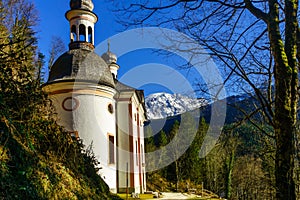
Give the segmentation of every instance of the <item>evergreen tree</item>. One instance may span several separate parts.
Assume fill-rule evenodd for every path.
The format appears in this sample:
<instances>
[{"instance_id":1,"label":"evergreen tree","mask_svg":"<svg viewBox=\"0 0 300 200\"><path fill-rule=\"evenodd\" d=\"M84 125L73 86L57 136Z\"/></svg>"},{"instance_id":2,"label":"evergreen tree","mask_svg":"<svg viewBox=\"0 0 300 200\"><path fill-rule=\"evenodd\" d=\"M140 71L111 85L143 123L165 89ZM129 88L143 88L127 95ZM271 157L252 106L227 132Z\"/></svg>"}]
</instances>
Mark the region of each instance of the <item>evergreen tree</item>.
<instances>
[{"instance_id":1,"label":"evergreen tree","mask_svg":"<svg viewBox=\"0 0 300 200\"><path fill-rule=\"evenodd\" d=\"M145 152L147 153L152 152L156 149L155 142L152 129L150 126L146 126L148 127L145 127Z\"/></svg>"},{"instance_id":2,"label":"evergreen tree","mask_svg":"<svg viewBox=\"0 0 300 200\"><path fill-rule=\"evenodd\" d=\"M168 155L171 161L173 161L173 163L167 167L168 174L167 175L169 180L171 180L175 182L176 184L176 191L178 191L178 188L179 182L181 178L181 172L180 174L181 168L179 158L181 151L181 141L182 137L179 137L178 134L180 126L179 122L176 120L173 125L168 135L168 139L170 143L169 146L168 151L169 149Z\"/></svg>"},{"instance_id":3,"label":"evergreen tree","mask_svg":"<svg viewBox=\"0 0 300 200\"><path fill-rule=\"evenodd\" d=\"M148 172L147 175L147 179L151 178L152 173L151 170L153 170L157 161L155 159L154 153L153 153L156 149L155 141L154 138L153 134L152 129L150 126L146 126L148 127L145 127L145 140L144 138L145 146L145 150L146 158L145 156L146 162L146 167Z\"/></svg>"},{"instance_id":4,"label":"evergreen tree","mask_svg":"<svg viewBox=\"0 0 300 200\"><path fill-rule=\"evenodd\" d=\"M40 86L40 79L35 72L43 65L42 56L37 54L36 49L36 38L33 29L35 12L33 5L24 0L0 0L0 94L0 199L110 199L115 198L110 195L108 187L97 174L98 168L95 167L99 165L92 152L88 151L83 152L83 144L75 139L61 127L57 125L55 113L48 98L43 92Z\"/></svg>"},{"instance_id":5,"label":"evergreen tree","mask_svg":"<svg viewBox=\"0 0 300 200\"><path fill-rule=\"evenodd\" d=\"M199 184L203 182L203 178L201 177L205 176L205 173L201 165L201 160L199 156L199 154L202 144L203 141L208 129L208 124L206 123L204 118L201 118L199 124L198 130L196 135L192 143L183 157L183 167L182 165L184 177L186 179L192 180L191 181L196 184Z\"/></svg>"},{"instance_id":6,"label":"evergreen tree","mask_svg":"<svg viewBox=\"0 0 300 200\"><path fill-rule=\"evenodd\" d=\"M166 133L162 130L161 130L158 135L157 141L157 145L161 153L159 156L158 165L159 167L164 166L165 166L166 163L168 163L170 158L169 159L168 153L166 147L166 146L168 143L168 139ZM164 177L166 177L167 171L167 169L165 168L161 169L160 170L160 174Z\"/></svg>"},{"instance_id":7,"label":"evergreen tree","mask_svg":"<svg viewBox=\"0 0 300 200\"><path fill-rule=\"evenodd\" d=\"M165 147L163 146L167 145L168 141L168 138L164 130L161 130L158 134L157 142L157 146L160 147Z\"/></svg>"}]
</instances>

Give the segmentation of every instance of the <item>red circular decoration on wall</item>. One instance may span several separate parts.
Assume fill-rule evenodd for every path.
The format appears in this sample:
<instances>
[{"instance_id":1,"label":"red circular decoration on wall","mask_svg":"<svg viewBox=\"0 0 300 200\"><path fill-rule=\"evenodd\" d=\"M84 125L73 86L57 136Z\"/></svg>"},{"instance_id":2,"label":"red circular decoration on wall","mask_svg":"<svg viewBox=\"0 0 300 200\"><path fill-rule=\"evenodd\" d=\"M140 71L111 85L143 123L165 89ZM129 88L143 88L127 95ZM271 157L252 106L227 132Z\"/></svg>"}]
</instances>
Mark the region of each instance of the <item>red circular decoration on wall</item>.
<instances>
[{"instance_id":1,"label":"red circular decoration on wall","mask_svg":"<svg viewBox=\"0 0 300 200\"><path fill-rule=\"evenodd\" d=\"M68 97L64 99L62 103L62 108L66 111L72 111L76 110L79 106L79 100L77 98L73 97Z\"/></svg>"}]
</instances>

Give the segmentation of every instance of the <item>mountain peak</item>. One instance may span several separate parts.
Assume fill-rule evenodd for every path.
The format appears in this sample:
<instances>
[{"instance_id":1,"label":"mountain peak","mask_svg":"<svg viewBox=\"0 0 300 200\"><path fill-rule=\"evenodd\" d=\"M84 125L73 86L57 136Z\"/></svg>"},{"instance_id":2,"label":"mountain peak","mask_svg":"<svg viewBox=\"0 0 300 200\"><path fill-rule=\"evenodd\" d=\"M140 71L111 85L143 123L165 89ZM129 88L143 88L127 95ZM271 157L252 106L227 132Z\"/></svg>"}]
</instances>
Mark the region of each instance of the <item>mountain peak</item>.
<instances>
[{"instance_id":1,"label":"mountain peak","mask_svg":"<svg viewBox=\"0 0 300 200\"><path fill-rule=\"evenodd\" d=\"M150 95L145 98L145 102L146 106L148 119L160 119L172 116L178 115L184 113L188 111L194 110L201 107L205 105L207 105L207 101L205 99L201 99L191 98L187 96L185 96L181 94L171 94L162 92L160 93L155 93Z\"/></svg>"}]
</instances>

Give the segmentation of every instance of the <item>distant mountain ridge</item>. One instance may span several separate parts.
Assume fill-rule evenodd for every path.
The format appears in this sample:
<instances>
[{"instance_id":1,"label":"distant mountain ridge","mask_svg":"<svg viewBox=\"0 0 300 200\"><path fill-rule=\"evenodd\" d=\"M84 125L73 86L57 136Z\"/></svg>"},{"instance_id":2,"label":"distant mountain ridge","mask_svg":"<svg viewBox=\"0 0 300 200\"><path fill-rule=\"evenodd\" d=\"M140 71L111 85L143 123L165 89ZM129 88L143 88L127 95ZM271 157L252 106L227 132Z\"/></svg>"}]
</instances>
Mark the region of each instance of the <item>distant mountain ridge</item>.
<instances>
[{"instance_id":1,"label":"distant mountain ridge","mask_svg":"<svg viewBox=\"0 0 300 200\"><path fill-rule=\"evenodd\" d=\"M182 116L183 112L179 114L176 112L166 112L172 110L174 111L176 109L170 109L167 105L171 106L166 102L167 98L168 98L170 104L170 99L174 98L178 95L161 94L152 95L145 99L147 110L148 115L150 116L145 124L145 127L150 127L155 134L162 130L169 133L172 128L176 120L181 124ZM225 101L226 107L225 120L224 124L230 124L238 122L245 118L244 112L251 113L256 107L259 102L255 98L248 94L242 94L240 95L236 95L230 96L225 99L218 101ZM216 102L210 103L202 99L203 104L194 104L200 107L193 109L192 110L192 106L183 107L181 111L184 111L189 113L194 117L196 121L203 117L206 123L210 124L211 120L211 116L212 108ZM183 95L179 95L181 99L180 101L178 98L174 101L177 103L182 101L181 100L186 100L186 103L180 106L188 105L187 101L188 102L193 102L198 100L196 99L192 99ZM252 116L256 120L263 121L262 116L258 113ZM163 114L168 115L162 119ZM146 135L146 137L150 137L152 135ZM162 118L158 118L159 115ZM240 111L242 110L245 112Z\"/></svg>"},{"instance_id":2,"label":"distant mountain ridge","mask_svg":"<svg viewBox=\"0 0 300 200\"><path fill-rule=\"evenodd\" d=\"M190 111L197 109L208 104L208 103L205 99L201 99L191 98L187 96L180 94L158 93L155 93L150 95L145 98L145 103L147 111L147 115L148 119L161 119L169 117L174 116Z\"/></svg>"},{"instance_id":3,"label":"distant mountain ridge","mask_svg":"<svg viewBox=\"0 0 300 200\"><path fill-rule=\"evenodd\" d=\"M175 117L187 112L195 110L200 109L201 116L205 118L208 123L210 121L211 109L213 103L209 103L207 100L203 99L190 98L190 97L179 94L160 93L152 94L145 98L145 104L146 106L148 119L152 121L155 120L171 118ZM254 105L258 103L256 99L252 97L248 94L243 94L241 95L235 95L227 97L226 100L227 104L226 119L225 123L228 124L241 120L244 116L242 112L237 108L241 108L245 111L250 111L254 109Z\"/></svg>"}]
</instances>

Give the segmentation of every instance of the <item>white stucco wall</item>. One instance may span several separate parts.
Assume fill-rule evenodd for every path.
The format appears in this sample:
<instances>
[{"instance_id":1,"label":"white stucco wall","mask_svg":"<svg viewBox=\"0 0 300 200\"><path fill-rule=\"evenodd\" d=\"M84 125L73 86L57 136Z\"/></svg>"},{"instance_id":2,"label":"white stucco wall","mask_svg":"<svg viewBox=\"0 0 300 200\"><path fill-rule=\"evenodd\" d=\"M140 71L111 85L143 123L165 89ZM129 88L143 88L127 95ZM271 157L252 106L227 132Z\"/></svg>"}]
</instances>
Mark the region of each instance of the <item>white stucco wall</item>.
<instances>
[{"instance_id":1,"label":"white stucco wall","mask_svg":"<svg viewBox=\"0 0 300 200\"><path fill-rule=\"evenodd\" d=\"M144 113L145 111L141 103L134 92L125 93L119 96L118 103L113 98L116 92L114 89L104 86L89 85L88 83L72 83L68 82L49 85L45 87L46 92L49 92L51 98L56 108L60 124L70 131L78 131L79 136L83 141L83 143L87 146L92 144L93 150L97 158L100 162L100 175L110 188L112 192L117 192L117 187L121 188L126 188L127 172L127 162L128 164L128 186L131 187L130 178L130 170L133 169L134 187L134 192L139 193L143 193L146 189L146 180L145 167L144 144L144 132L143 123L145 119ZM119 146L115 150L115 164L109 164L109 143L108 136L110 135L114 136L114 144ZM132 122L133 144L133 155L132 153L133 163L130 159L131 156L129 143L129 127L130 121ZM140 142L139 147L142 153L138 155L138 165L137 160L136 152L138 152L136 145L136 141ZM109 113L108 104L113 104L113 113ZM130 118L129 104L132 104L132 118ZM138 127L136 117L139 113L139 125ZM143 188L140 184L140 171L141 173ZM117 186L117 170L119 170L118 175L119 185ZM140 141L138 137L138 129L140 136ZM118 136L116 128L118 126ZM62 102L65 102L64 107Z\"/></svg>"},{"instance_id":2,"label":"white stucco wall","mask_svg":"<svg viewBox=\"0 0 300 200\"><path fill-rule=\"evenodd\" d=\"M117 120L118 118L118 157L119 183L119 187L122 188L126 188L127 184L127 162L128 164L128 170L130 170L130 162L129 145L129 140L128 136L129 130L129 122L128 115L129 117L128 107L128 103L126 102L121 102L117 104L118 115ZM128 184L130 187L130 175L128 175Z\"/></svg>"},{"instance_id":3,"label":"white stucco wall","mask_svg":"<svg viewBox=\"0 0 300 200\"><path fill-rule=\"evenodd\" d=\"M102 168L99 172L104 181L108 184L112 192L116 192L116 148L114 152L115 164L109 164L109 144L108 135L114 136L114 143L116 146L116 124L115 101L113 97L115 90L107 87L96 87L90 88L85 86L73 91L66 92L67 90L62 91L58 89L63 87L60 83L59 85L51 87L50 91L56 93L50 96L55 106L59 119L58 123L70 131L78 131L79 136L83 141L84 145L88 146L92 145L92 149ZM74 111L66 110L66 108L72 108L71 97L73 101L78 103L78 106L73 105ZM113 113L108 112L108 104L112 104L114 109ZM68 102L64 106L62 105L66 98ZM65 85L65 89L70 86Z\"/></svg>"},{"instance_id":4,"label":"white stucco wall","mask_svg":"<svg viewBox=\"0 0 300 200\"><path fill-rule=\"evenodd\" d=\"M136 95L134 95L132 99L133 117L134 115L133 124L134 144L134 176L135 188L137 193L142 193L143 191L141 190L140 177L141 179L143 178L139 176L144 176L140 173L142 173L142 168L141 164L142 164L141 160L143 152L140 152L140 155L139 152L139 148L141 150L141 139L142 141L141 134L142 134L141 129L141 124L142 114L141 116L142 111L139 106L140 104ZM137 146L136 144L137 142Z\"/></svg>"},{"instance_id":5,"label":"white stucco wall","mask_svg":"<svg viewBox=\"0 0 300 200\"><path fill-rule=\"evenodd\" d=\"M117 106L118 114L119 151L119 184L120 188L126 188L126 182L127 178L126 169L126 163L128 163L128 170L133 173L134 184L133 188L135 193L142 193L146 190L145 175L145 165L141 165L145 162L141 159L144 158L144 138L143 123L145 120L144 114L144 110L135 93L136 92L125 92L121 94L121 99L124 101L119 101ZM133 151L132 153L128 150L130 149L129 144L129 120L132 124L132 137ZM131 105L132 111L132 118L129 117L129 105ZM130 175L128 175L128 186L131 187ZM141 175L142 184L144 183L144 185L140 185L140 177ZM139 151L139 147L142 154L137 154ZM132 154L132 161L131 163L130 156ZM139 120L139 125L137 124Z\"/></svg>"}]
</instances>

